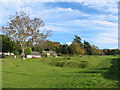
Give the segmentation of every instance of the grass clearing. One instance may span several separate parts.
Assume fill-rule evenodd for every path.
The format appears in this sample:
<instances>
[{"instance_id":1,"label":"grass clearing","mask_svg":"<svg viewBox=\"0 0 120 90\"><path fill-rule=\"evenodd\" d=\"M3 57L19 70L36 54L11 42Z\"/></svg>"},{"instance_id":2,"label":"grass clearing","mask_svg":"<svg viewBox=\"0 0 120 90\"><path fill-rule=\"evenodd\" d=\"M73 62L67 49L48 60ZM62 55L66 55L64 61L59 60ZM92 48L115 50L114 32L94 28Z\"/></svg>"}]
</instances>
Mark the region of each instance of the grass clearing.
<instances>
[{"instance_id":1,"label":"grass clearing","mask_svg":"<svg viewBox=\"0 0 120 90\"><path fill-rule=\"evenodd\" d=\"M112 64L111 61L118 57L110 56L86 56L82 57L74 56L69 60L65 57L58 57L44 58L40 58L28 59L23 61L18 58L17 59L11 58L6 58L2 59L3 66L2 70L3 78L2 76L3 82L3 88L117 88L118 86L118 80L113 80L110 78L105 78L104 75L109 69ZM83 68L81 63L83 63L85 62L89 63Z\"/></svg>"}]
</instances>

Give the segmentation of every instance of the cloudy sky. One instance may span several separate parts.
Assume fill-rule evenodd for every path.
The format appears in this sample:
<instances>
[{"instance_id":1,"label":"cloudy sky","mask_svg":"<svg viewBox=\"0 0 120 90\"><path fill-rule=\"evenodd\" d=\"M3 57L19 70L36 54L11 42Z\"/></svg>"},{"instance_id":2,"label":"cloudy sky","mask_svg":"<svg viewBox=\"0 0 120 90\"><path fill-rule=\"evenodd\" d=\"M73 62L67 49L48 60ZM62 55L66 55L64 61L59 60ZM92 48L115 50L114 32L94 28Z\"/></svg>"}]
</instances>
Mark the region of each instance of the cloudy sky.
<instances>
[{"instance_id":1,"label":"cloudy sky","mask_svg":"<svg viewBox=\"0 0 120 90\"><path fill-rule=\"evenodd\" d=\"M46 2L45 2L38 0L28 0L24 1L18 0L2 0L0 3L0 19L1 21L0 26L2 26L6 24L9 20L9 15L13 14L16 12L23 11L29 14L31 18L36 17L43 19L45 23L45 27L43 28L49 29L53 31L53 33L52 37L49 38L49 40L59 42L63 44L65 43L70 44L73 39L73 36L76 35L80 36L83 42L84 39L92 44L96 45L100 48L102 49L105 48L118 48L118 5L117 1L113 0L104 0L100 0L101 2L94 0L88 1L90 0L77 0L73 2L72 0L46 0Z\"/></svg>"}]
</instances>

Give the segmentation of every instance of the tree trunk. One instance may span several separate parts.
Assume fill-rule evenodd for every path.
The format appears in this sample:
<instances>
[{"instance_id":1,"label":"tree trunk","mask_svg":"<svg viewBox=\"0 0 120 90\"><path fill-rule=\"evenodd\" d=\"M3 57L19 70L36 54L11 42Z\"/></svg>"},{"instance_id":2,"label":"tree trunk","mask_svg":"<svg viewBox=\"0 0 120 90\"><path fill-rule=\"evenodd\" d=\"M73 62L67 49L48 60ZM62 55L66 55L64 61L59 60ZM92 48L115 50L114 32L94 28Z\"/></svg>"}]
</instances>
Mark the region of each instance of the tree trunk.
<instances>
[{"instance_id":1,"label":"tree trunk","mask_svg":"<svg viewBox=\"0 0 120 90\"><path fill-rule=\"evenodd\" d=\"M25 60L25 55L24 50L25 52L25 46L24 48L23 43L20 42L20 43L22 50L21 56L22 60Z\"/></svg>"},{"instance_id":2,"label":"tree trunk","mask_svg":"<svg viewBox=\"0 0 120 90\"><path fill-rule=\"evenodd\" d=\"M24 51L26 50L22 49L21 57L23 61L24 59L25 61L25 55Z\"/></svg>"}]
</instances>

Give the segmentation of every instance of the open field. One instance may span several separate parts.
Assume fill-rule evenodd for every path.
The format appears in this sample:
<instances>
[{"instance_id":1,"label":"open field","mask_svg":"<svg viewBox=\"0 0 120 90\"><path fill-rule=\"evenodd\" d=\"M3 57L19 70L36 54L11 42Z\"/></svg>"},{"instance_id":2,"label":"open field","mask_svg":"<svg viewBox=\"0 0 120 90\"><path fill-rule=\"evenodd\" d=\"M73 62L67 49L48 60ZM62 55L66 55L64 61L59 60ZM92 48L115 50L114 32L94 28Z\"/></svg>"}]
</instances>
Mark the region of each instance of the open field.
<instances>
[{"instance_id":1,"label":"open field","mask_svg":"<svg viewBox=\"0 0 120 90\"><path fill-rule=\"evenodd\" d=\"M2 59L3 68L2 72L3 76L3 88L117 88L118 86L118 81L113 74L112 78L108 76L111 75L106 73L110 70L110 69L112 65L111 61L117 58L117 56L87 56L79 57L77 56L69 58L67 55L66 57L62 57L40 58L28 59L23 61L18 58L17 59L11 58L6 58Z\"/></svg>"}]
</instances>

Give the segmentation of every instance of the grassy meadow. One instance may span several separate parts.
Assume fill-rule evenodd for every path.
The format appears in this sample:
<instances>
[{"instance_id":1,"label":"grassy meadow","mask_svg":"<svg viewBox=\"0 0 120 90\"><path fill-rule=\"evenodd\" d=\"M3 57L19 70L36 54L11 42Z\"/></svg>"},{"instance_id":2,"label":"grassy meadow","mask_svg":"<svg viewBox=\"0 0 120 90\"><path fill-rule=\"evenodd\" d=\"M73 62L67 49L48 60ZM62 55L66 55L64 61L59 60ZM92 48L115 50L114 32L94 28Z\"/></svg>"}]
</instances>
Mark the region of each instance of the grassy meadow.
<instances>
[{"instance_id":1,"label":"grassy meadow","mask_svg":"<svg viewBox=\"0 0 120 90\"><path fill-rule=\"evenodd\" d=\"M11 57L5 58L2 59L2 75L3 88L117 88L119 85L118 79L116 79L116 73L115 75L110 71L114 71L112 67L113 67L113 65L112 61L115 60L116 60L117 56L81 56L83 57L78 56L68 57L69 56L66 56L62 57L52 57L48 58L48 57L39 58L35 58L27 59L23 61L19 58L15 58L17 59Z\"/></svg>"}]
</instances>

